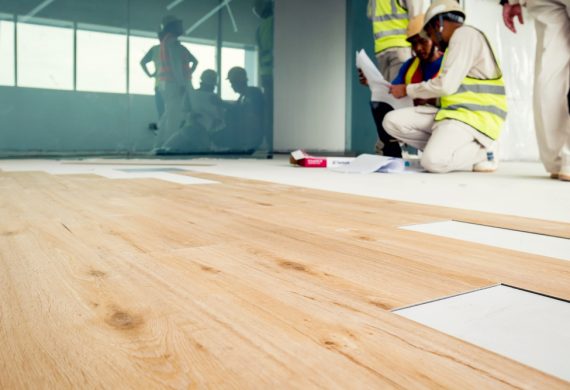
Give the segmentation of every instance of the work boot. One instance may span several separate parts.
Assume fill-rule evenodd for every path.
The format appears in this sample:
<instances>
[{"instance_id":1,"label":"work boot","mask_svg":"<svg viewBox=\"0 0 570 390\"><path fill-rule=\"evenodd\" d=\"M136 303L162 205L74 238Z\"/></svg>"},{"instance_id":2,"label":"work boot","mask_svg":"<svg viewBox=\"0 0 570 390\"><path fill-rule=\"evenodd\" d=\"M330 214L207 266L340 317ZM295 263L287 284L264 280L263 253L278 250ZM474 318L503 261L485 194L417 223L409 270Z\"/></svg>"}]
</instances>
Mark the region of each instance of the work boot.
<instances>
[{"instance_id":1,"label":"work boot","mask_svg":"<svg viewBox=\"0 0 570 390\"><path fill-rule=\"evenodd\" d=\"M385 115L394 110L391 106L382 102L370 102L371 108L378 135L378 140L375 146L376 154L391 157L401 158L402 154L401 149L397 140L385 131L383 127L383 122Z\"/></svg>"},{"instance_id":2,"label":"work boot","mask_svg":"<svg viewBox=\"0 0 570 390\"><path fill-rule=\"evenodd\" d=\"M490 173L496 171L498 167L499 162L498 149L498 144L494 143L492 147L487 150L487 159L473 165L473 172L486 173Z\"/></svg>"}]
</instances>

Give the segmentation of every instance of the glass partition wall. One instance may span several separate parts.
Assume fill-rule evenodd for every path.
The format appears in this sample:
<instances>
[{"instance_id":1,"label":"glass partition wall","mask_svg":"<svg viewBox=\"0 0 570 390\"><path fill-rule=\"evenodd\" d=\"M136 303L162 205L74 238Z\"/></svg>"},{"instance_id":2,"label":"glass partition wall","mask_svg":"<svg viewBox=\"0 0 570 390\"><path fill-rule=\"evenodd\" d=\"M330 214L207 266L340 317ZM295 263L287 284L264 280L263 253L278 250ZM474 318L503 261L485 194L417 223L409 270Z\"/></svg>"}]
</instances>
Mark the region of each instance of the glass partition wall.
<instances>
[{"instance_id":1,"label":"glass partition wall","mask_svg":"<svg viewBox=\"0 0 570 390\"><path fill-rule=\"evenodd\" d=\"M4 0L0 5L0 156L98 155L169 156L216 154L234 154L264 157L272 154L273 132L273 0Z\"/></svg>"}]
</instances>

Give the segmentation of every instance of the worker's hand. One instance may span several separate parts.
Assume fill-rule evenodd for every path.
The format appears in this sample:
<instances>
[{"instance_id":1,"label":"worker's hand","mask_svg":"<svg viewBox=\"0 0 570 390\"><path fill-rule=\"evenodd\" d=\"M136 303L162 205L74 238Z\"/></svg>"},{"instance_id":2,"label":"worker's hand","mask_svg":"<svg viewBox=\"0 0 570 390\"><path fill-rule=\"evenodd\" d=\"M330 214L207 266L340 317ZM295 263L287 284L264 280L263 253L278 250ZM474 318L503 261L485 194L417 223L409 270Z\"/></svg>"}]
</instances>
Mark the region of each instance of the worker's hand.
<instances>
[{"instance_id":1,"label":"worker's hand","mask_svg":"<svg viewBox=\"0 0 570 390\"><path fill-rule=\"evenodd\" d=\"M503 19L506 27L514 33L516 33L515 20L514 22L515 17L518 17L520 24L524 24L522 9L521 4L513 4L515 5L507 4L503 4Z\"/></svg>"},{"instance_id":2,"label":"worker's hand","mask_svg":"<svg viewBox=\"0 0 570 390\"><path fill-rule=\"evenodd\" d=\"M390 94L391 94L396 98L402 98L407 96L406 86L405 84L402 84L398 85L391 85L390 88Z\"/></svg>"},{"instance_id":3,"label":"worker's hand","mask_svg":"<svg viewBox=\"0 0 570 390\"><path fill-rule=\"evenodd\" d=\"M359 81L361 85L363 85L367 86L368 84L368 82L364 74L361 69L358 68Z\"/></svg>"}]
</instances>

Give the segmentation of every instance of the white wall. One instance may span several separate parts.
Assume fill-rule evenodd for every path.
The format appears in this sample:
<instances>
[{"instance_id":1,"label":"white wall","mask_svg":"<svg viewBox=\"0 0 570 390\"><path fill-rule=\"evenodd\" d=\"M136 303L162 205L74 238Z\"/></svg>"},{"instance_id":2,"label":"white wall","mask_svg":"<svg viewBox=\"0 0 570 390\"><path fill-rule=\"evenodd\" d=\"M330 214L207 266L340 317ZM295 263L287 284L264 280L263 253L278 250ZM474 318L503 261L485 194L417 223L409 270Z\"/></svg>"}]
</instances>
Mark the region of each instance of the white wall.
<instances>
[{"instance_id":1,"label":"white wall","mask_svg":"<svg viewBox=\"0 0 570 390\"><path fill-rule=\"evenodd\" d=\"M345 151L346 137L346 0L276 0L275 39L275 126L274 147L276 151L286 151L299 148L328 151Z\"/></svg>"},{"instance_id":2,"label":"white wall","mask_svg":"<svg viewBox=\"0 0 570 390\"><path fill-rule=\"evenodd\" d=\"M504 74L508 97L509 113L505 129L501 137L501 160L538 160L538 151L534 127L533 106L532 102L534 73L534 57L536 41L534 26L534 21L525 11L525 23L522 27L517 24L518 33L514 34L506 29L502 20L502 7L494 0L467 0L463 2L467 16L467 23L476 27L485 32L498 54Z\"/></svg>"}]
</instances>

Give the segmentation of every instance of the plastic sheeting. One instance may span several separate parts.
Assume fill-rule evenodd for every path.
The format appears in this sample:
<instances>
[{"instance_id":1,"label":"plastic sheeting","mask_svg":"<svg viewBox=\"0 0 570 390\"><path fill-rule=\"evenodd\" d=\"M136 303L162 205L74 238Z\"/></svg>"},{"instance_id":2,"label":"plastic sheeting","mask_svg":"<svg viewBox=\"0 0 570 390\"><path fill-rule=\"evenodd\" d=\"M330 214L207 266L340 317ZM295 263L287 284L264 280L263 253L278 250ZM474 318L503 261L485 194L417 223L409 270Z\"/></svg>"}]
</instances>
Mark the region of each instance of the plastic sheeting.
<instances>
[{"instance_id":1,"label":"plastic sheeting","mask_svg":"<svg viewBox=\"0 0 570 390\"><path fill-rule=\"evenodd\" d=\"M518 33L514 34L505 27L502 18L502 8L497 0L463 0L463 5L467 14L467 23L485 32L493 45L501 63L507 88L509 114L500 144L501 160L538 160L538 150L534 127L533 106L532 102L533 96L534 62L536 42L534 22L530 16L525 12L525 24L521 26L517 24Z\"/></svg>"}]
</instances>

